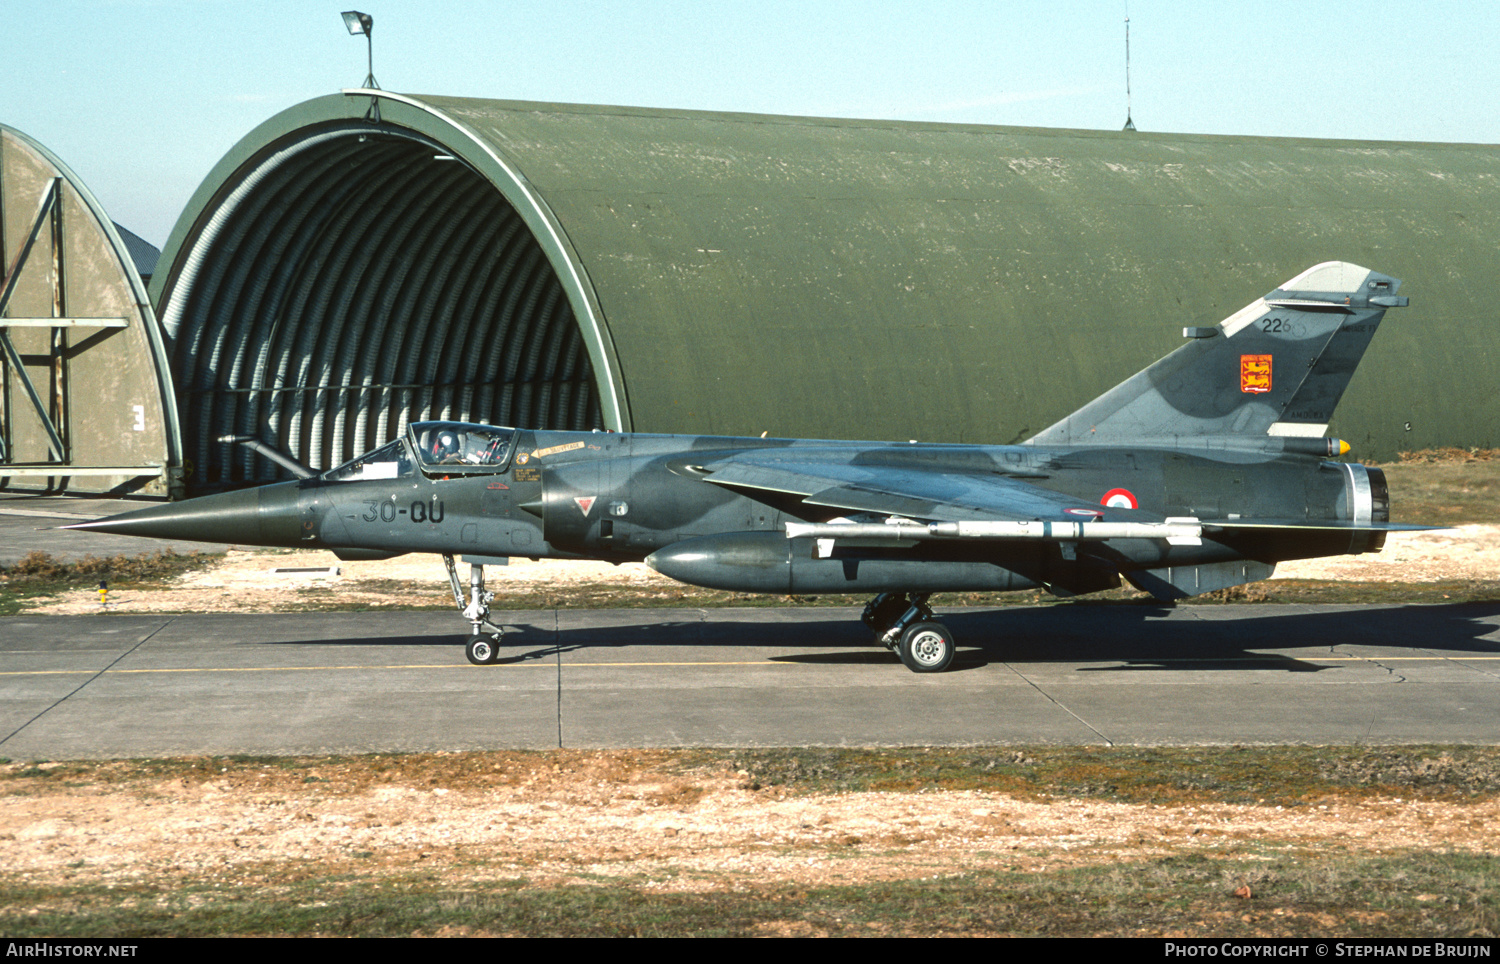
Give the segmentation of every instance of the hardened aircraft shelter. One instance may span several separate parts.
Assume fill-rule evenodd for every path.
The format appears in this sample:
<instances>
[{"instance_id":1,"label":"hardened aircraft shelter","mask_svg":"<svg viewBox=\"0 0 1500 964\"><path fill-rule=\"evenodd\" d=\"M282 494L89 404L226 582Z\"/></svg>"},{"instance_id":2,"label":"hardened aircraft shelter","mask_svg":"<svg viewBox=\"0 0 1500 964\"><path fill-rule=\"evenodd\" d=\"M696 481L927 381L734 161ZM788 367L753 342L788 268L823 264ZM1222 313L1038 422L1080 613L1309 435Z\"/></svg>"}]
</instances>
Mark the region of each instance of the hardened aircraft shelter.
<instances>
[{"instance_id":1,"label":"hardened aircraft shelter","mask_svg":"<svg viewBox=\"0 0 1500 964\"><path fill-rule=\"evenodd\" d=\"M124 239L87 188L61 160L24 133L0 124L0 360L0 487L180 494L180 432L165 347L145 289Z\"/></svg>"},{"instance_id":2,"label":"hardened aircraft shelter","mask_svg":"<svg viewBox=\"0 0 1500 964\"><path fill-rule=\"evenodd\" d=\"M212 171L179 219L150 286L171 363L189 489L200 491L273 479L281 469L218 438L258 434L315 468L331 467L396 435L410 420L448 418L530 427L975 442L1020 441L1173 348L1185 326L1210 326L1318 261L1347 260L1404 279L1413 306L1384 326L1331 427L1367 459L1434 445L1500 445L1493 295L1500 280L1500 149L1481 145L1352 142L983 127L510 102L356 90L308 101L273 117L242 140Z\"/></svg>"}]
</instances>

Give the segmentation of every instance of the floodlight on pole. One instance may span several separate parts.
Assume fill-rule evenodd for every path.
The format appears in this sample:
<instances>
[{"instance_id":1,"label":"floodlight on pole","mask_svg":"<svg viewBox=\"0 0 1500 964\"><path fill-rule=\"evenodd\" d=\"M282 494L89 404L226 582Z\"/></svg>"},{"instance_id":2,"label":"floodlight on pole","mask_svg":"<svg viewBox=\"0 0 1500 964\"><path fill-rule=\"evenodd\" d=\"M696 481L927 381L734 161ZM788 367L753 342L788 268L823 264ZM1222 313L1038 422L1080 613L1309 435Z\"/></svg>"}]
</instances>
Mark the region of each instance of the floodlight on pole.
<instances>
[{"instance_id":1,"label":"floodlight on pole","mask_svg":"<svg viewBox=\"0 0 1500 964\"><path fill-rule=\"evenodd\" d=\"M373 75L373 17L363 12L350 10L342 13L342 17L348 30L351 35L365 35L367 39L367 76L363 86L368 89L380 89Z\"/></svg>"},{"instance_id":2,"label":"floodlight on pole","mask_svg":"<svg viewBox=\"0 0 1500 964\"><path fill-rule=\"evenodd\" d=\"M1126 6L1125 27L1125 71L1127 102L1127 119L1121 131L1137 131L1133 121L1131 106L1130 71L1129 38L1129 29L1128 2Z\"/></svg>"}]
</instances>

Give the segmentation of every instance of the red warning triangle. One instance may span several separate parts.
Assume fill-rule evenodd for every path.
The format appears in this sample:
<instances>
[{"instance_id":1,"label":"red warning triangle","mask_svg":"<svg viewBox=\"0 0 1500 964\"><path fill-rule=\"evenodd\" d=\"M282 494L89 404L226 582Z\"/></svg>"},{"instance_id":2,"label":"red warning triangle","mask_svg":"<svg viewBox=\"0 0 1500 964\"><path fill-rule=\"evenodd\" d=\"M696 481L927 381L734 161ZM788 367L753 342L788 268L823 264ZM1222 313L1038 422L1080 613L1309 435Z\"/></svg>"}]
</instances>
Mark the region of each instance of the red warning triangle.
<instances>
[{"instance_id":1,"label":"red warning triangle","mask_svg":"<svg viewBox=\"0 0 1500 964\"><path fill-rule=\"evenodd\" d=\"M586 517L590 512L592 507L597 498L593 496L587 497L575 497L574 500Z\"/></svg>"}]
</instances>

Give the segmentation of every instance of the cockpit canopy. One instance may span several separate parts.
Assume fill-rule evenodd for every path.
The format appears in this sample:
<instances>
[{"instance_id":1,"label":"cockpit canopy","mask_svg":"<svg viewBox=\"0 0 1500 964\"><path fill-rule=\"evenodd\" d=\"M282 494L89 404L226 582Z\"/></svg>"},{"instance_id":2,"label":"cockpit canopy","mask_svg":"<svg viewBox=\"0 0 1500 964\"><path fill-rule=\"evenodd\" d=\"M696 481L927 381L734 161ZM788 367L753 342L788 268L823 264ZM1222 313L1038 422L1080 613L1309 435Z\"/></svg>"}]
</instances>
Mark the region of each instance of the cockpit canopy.
<instances>
[{"instance_id":1,"label":"cockpit canopy","mask_svg":"<svg viewBox=\"0 0 1500 964\"><path fill-rule=\"evenodd\" d=\"M515 434L514 429L462 422L430 421L410 424L406 435L325 473L323 478L329 481L353 481L409 477L414 474L418 463L427 474L453 475L503 472L510 460Z\"/></svg>"},{"instance_id":2,"label":"cockpit canopy","mask_svg":"<svg viewBox=\"0 0 1500 964\"><path fill-rule=\"evenodd\" d=\"M515 434L513 429L471 423L434 421L414 423L408 427L408 435L415 450L425 466L441 466L445 472L451 467L464 468L481 468L487 471L500 471L508 464Z\"/></svg>"}]
</instances>

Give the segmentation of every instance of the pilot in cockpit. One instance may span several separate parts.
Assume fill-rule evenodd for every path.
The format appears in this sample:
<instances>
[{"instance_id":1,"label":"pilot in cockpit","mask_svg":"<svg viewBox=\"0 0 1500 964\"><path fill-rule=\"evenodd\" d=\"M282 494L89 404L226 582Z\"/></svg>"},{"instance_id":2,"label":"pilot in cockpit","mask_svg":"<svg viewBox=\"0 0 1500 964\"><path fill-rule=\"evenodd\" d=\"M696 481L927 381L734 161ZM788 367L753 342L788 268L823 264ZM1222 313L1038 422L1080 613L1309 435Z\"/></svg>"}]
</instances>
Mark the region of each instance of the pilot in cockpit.
<instances>
[{"instance_id":1,"label":"pilot in cockpit","mask_svg":"<svg viewBox=\"0 0 1500 964\"><path fill-rule=\"evenodd\" d=\"M450 431L442 431L436 434L432 449L433 462L437 464L455 464L462 461L459 443L456 435Z\"/></svg>"}]
</instances>

